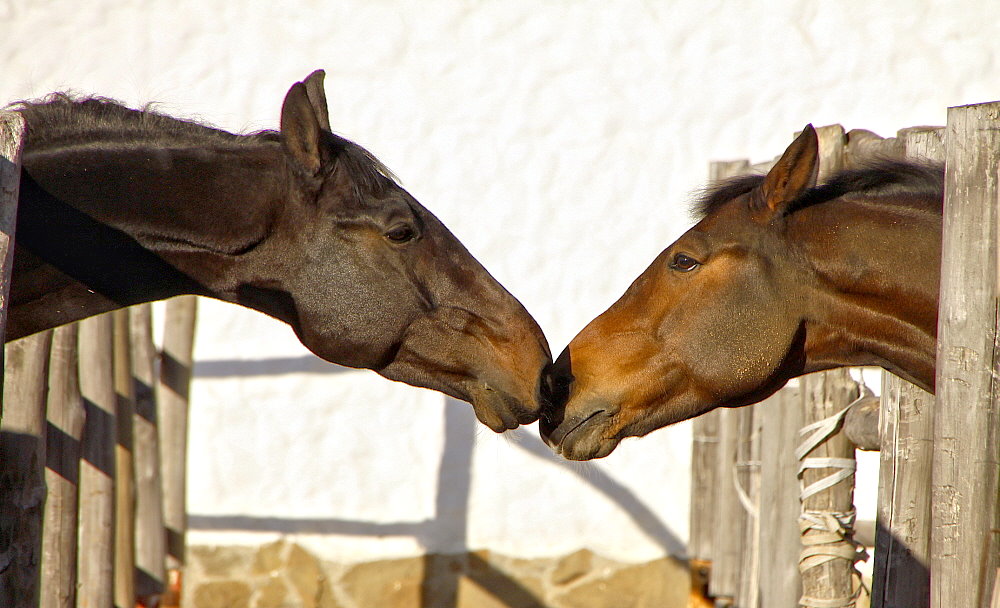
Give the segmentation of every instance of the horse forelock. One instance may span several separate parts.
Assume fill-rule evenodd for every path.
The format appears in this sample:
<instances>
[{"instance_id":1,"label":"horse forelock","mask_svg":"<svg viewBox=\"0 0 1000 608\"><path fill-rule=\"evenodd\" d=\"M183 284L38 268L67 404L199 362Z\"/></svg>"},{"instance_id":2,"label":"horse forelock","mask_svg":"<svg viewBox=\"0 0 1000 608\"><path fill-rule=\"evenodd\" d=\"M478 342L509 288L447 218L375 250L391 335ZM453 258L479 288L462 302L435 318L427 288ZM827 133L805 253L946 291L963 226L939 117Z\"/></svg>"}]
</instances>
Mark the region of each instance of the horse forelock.
<instances>
[{"instance_id":1,"label":"horse forelock","mask_svg":"<svg viewBox=\"0 0 1000 608\"><path fill-rule=\"evenodd\" d=\"M698 193L692 205L692 214L696 220L700 220L712 214L728 202L734 199L757 190L764 180L765 176L761 174L746 174L715 181L707 186Z\"/></svg>"}]
</instances>

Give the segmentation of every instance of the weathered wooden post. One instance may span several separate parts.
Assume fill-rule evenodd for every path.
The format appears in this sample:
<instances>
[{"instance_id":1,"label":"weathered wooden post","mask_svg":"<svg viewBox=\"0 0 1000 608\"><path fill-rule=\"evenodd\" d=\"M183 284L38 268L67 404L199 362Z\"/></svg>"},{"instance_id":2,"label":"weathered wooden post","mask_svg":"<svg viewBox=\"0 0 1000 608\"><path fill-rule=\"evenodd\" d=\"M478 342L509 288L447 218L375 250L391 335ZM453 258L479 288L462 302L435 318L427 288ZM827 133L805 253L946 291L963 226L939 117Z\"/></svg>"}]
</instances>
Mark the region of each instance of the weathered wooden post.
<instances>
[{"instance_id":1,"label":"weathered wooden post","mask_svg":"<svg viewBox=\"0 0 1000 608\"><path fill-rule=\"evenodd\" d=\"M11 361L3 366L11 387L4 385L0 402L0 549L0 606L34 606L38 599L41 549L41 528L45 495L45 403L47 388L45 381L51 336L47 332L9 346ZM12 267L13 247L20 176L20 158L25 128L23 118L16 112L0 112L0 335L5 335L7 305ZM0 349L0 362L4 358Z\"/></svg>"},{"instance_id":2,"label":"weathered wooden post","mask_svg":"<svg viewBox=\"0 0 1000 608\"><path fill-rule=\"evenodd\" d=\"M760 489L761 473L760 468L762 415L758 405L739 408L739 442L737 446L737 458L734 479L745 514L744 538L741 559L741 574L736 604L741 608L758 608L760 591L759 578L761 554L759 541L760 535Z\"/></svg>"},{"instance_id":3,"label":"weathered wooden post","mask_svg":"<svg viewBox=\"0 0 1000 608\"><path fill-rule=\"evenodd\" d=\"M854 477L854 446L837 427L834 417L857 397L857 387L846 368L801 377L805 428L815 425L818 433L822 421L831 421L832 428L822 441L806 452L801 445L797 453L802 459L800 477L802 481L800 527L803 548L799 566L802 578L802 597L799 601L804 607L835 606L853 606L856 550L853 541L854 508L853 503Z\"/></svg>"},{"instance_id":4,"label":"weathered wooden post","mask_svg":"<svg viewBox=\"0 0 1000 608\"><path fill-rule=\"evenodd\" d=\"M78 485L81 449L80 444L85 414L79 386L77 325L73 324L54 329L49 368L47 416L48 424L46 440L46 469L45 474L48 491L44 516L41 595L40 608L71 608L76 605L78 509Z\"/></svg>"},{"instance_id":5,"label":"weathered wooden post","mask_svg":"<svg viewBox=\"0 0 1000 608\"><path fill-rule=\"evenodd\" d=\"M80 387L84 402L86 416L82 438L79 486L79 530L77 607L82 608L106 608L114 604L114 574L115 487L116 403L113 367L113 325L111 315L99 315L79 322L79 337Z\"/></svg>"},{"instance_id":6,"label":"weathered wooden post","mask_svg":"<svg viewBox=\"0 0 1000 608\"><path fill-rule=\"evenodd\" d=\"M45 480L45 411L48 388L47 381L51 332L45 332L10 343L6 348L5 373L8 379L2 390L5 409L0 425L0 606L33 608L38 602L42 545L42 521L46 493Z\"/></svg>"},{"instance_id":7,"label":"weathered wooden post","mask_svg":"<svg viewBox=\"0 0 1000 608\"><path fill-rule=\"evenodd\" d=\"M714 514L713 565L709 588L717 607L735 605L739 590L742 571L742 558L745 540L745 532L749 516L741 502L734 482L737 459L737 447L740 442L740 417L743 411L736 409L720 408L719 421L719 446L716 465L716 502Z\"/></svg>"},{"instance_id":8,"label":"weathered wooden post","mask_svg":"<svg viewBox=\"0 0 1000 608\"><path fill-rule=\"evenodd\" d=\"M135 496L133 452L134 448L133 433L134 406L129 309L118 309L111 314L113 327L113 371L115 394L115 413L116 431L115 454L115 557L114 561L115 601L117 606L133 606L135 601L134 579L135 563Z\"/></svg>"},{"instance_id":9,"label":"weathered wooden post","mask_svg":"<svg viewBox=\"0 0 1000 608\"><path fill-rule=\"evenodd\" d=\"M880 466L872 606L876 608L927 608L930 604L931 573L930 569L931 505L931 481L933 446L934 395L927 392L885 371L882 376L880 427ZM918 127L899 131L898 136L907 157L944 162L943 128Z\"/></svg>"},{"instance_id":10,"label":"weathered wooden post","mask_svg":"<svg viewBox=\"0 0 1000 608\"><path fill-rule=\"evenodd\" d=\"M188 403L192 368L197 299L193 296L185 296L167 301L160 379L157 389L157 400L160 410L160 457L163 480L163 512L167 538L168 589L160 605L164 608L178 605L182 570L185 557L186 505L186 450Z\"/></svg>"},{"instance_id":11,"label":"weathered wooden post","mask_svg":"<svg viewBox=\"0 0 1000 608\"><path fill-rule=\"evenodd\" d=\"M156 377L155 361L158 355L153 342L152 327L152 305L145 304L131 307L132 370L135 405L134 430L134 454L136 485L136 593L144 605L151 605L164 593L165 575L166 535L164 528L156 397L155 393Z\"/></svg>"},{"instance_id":12,"label":"weathered wooden post","mask_svg":"<svg viewBox=\"0 0 1000 608\"><path fill-rule=\"evenodd\" d=\"M995 573L1000 562L1000 505L998 499L998 477L1000 473L1000 409L998 405L997 356L998 236L998 198L1000 194L1000 102L949 108L945 140L947 144L941 286L939 304L936 397L934 428L931 557L931 605L937 608L967 607L986 608L991 602Z\"/></svg>"},{"instance_id":13,"label":"weathered wooden post","mask_svg":"<svg viewBox=\"0 0 1000 608\"><path fill-rule=\"evenodd\" d=\"M25 130L25 122L19 113L0 111L0 335L5 335L5 328L7 313L7 303L12 267L13 250L17 205L19 191L21 164L20 160ZM0 417L2 417L2 403L0 403Z\"/></svg>"},{"instance_id":14,"label":"weathered wooden post","mask_svg":"<svg viewBox=\"0 0 1000 608\"><path fill-rule=\"evenodd\" d=\"M803 424L802 399L799 386L787 386L764 402L755 406L762 417L761 432L759 511L760 520L758 541L760 554L765 562L758 573L760 592L760 607L765 608L793 608L797 606L802 586L798 568L801 539L797 523L801 508L799 499L798 478L799 461L794 450L799 440L799 431Z\"/></svg>"},{"instance_id":15,"label":"weathered wooden post","mask_svg":"<svg viewBox=\"0 0 1000 608\"><path fill-rule=\"evenodd\" d=\"M713 516L717 488L715 483L719 436L719 411L715 410L698 417L692 421L692 466L690 528L688 549L690 560L691 584L691 608L706 608L712 605L708 590L712 564L712 544L714 525Z\"/></svg>"}]
</instances>

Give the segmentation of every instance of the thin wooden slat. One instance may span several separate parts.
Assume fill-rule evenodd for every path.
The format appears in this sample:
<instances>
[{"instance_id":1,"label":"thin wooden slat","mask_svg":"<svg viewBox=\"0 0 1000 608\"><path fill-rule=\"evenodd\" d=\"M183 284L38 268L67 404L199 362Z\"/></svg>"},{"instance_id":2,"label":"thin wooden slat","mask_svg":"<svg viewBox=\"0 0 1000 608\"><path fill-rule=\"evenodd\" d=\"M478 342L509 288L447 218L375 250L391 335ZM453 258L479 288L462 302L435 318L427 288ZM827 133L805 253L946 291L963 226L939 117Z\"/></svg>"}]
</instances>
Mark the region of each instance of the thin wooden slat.
<instances>
[{"instance_id":1,"label":"thin wooden slat","mask_svg":"<svg viewBox=\"0 0 1000 608\"><path fill-rule=\"evenodd\" d=\"M798 568L801 540L797 523L800 507L797 475L799 463L794 451L799 441L799 430L803 425L802 400L798 386L784 388L759 406L762 415L761 436L761 451L759 551L764 560L758 575L760 590L760 606L767 608L794 608L801 594L801 580Z\"/></svg>"},{"instance_id":2,"label":"thin wooden slat","mask_svg":"<svg viewBox=\"0 0 1000 608\"><path fill-rule=\"evenodd\" d=\"M931 559L931 605L937 608L967 607L984 608L989 605L992 593L993 574L1000 563L1000 508L997 497L1000 468L1000 414L998 410L997 353L997 291L998 287L997 238L1000 150L1000 102L952 108L948 110L944 216L938 334L936 400L934 427Z\"/></svg>"},{"instance_id":3,"label":"thin wooden slat","mask_svg":"<svg viewBox=\"0 0 1000 608\"><path fill-rule=\"evenodd\" d=\"M21 115L15 112L0 111L0 335L5 335L5 329L7 313L7 302L12 268L13 246L20 178L20 160L25 128L25 124ZM2 415L2 403L0 403L0 415Z\"/></svg>"},{"instance_id":4,"label":"thin wooden slat","mask_svg":"<svg viewBox=\"0 0 1000 608\"><path fill-rule=\"evenodd\" d=\"M184 563L186 522L186 448L188 404L192 366L197 301L194 295L171 299L166 304L165 325L159 382L157 386L157 401L159 408L160 456L163 486L163 514L167 537L168 590L161 604L163 608L178 605L181 570Z\"/></svg>"},{"instance_id":5,"label":"thin wooden slat","mask_svg":"<svg viewBox=\"0 0 1000 608\"><path fill-rule=\"evenodd\" d=\"M166 538L164 529L158 430L157 425L157 407L154 388L156 382L155 361L158 354L153 342L152 325L152 305L147 304L131 307L131 326L133 391L135 398L134 437L134 452L136 484L136 593L145 605L150 605L164 592L165 576Z\"/></svg>"},{"instance_id":6,"label":"thin wooden slat","mask_svg":"<svg viewBox=\"0 0 1000 608\"><path fill-rule=\"evenodd\" d=\"M712 544L714 522L711 518L716 500L716 485L715 480L718 443L719 411L714 410L692 420L692 456L690 526L688 553L689 553L692 585L692 602L700 601L703 605L707 603L708 585L711 576Z\"/></svg>"},{"instance_id":7,"label":"thin wooden slat","mask_svg":"<svg viewBox=\"0 0 1000 608\"><path fill-rule=\"evenodd\" d=\"M113 367L113 329L111 315L101 315L79 322L80 389L83 397L86 416L81 447L82 457L80 468L79 497L78 576L77 603L78 608L109 608L114 602L114 545L116 410Z\"/></svg>"},{"instance_id":8,"label":"thin wooden slat","mask_svg":"<svg viewBox=\"0 0 1000 608\"><path fill-rule=\"evenodd\" d=\"M132 374L131 347L129 309L120 309L111 313L113 325L113 370L115 393L116 442L115 447L115 563L114 572L116 605L120 607L133 606L135 601L134 577L135 565L135 491L133 423L135 407Z\"/></svg>"},{"instance_id":9,"label":"thin wooden slat","mask_svg":"<svg viewBox=\"0 0 1000 608\"><path fill-rule=\"evenodd\" d=\"M932 472L934 396L886 371L882 376L880 427L880 464L872 606L876 608L924 608L930 605L931 476ZM923 127L900 130L896 137L904 143L906 157L944 162L943 128Z\"/></svg>"},{"instance_id":10,"label":"thin wooden slat","mask_svg":"<svg viewBox=\"0 0 1000 608\"><path fill-rule=\"evenodd\" d=\"M745 537L745 528L748 517L740 501L733 481L739 435L739 410L720 408L719 419L719 448L716 465L716 502L713 519L715 526L713 542L714 559L709 589L716 602L733 602L739 592L741 571L741 559Z\"/></svg>"},{"instance_id":11,"label":"thin wooden slat","mask_svg":"<svg viewBox=\"0 0 1000 608\"><path fill-rule=\"evenodd\" d=\"M48 493L45 507L40 608L72 608L76 602L76 574L78 503L77 499L82 435L85 415L79 384L77 325L62 326L54 330L50 361L47 425L46 479Z\"/></svg>"},{"instance_id":12,"label":"thin wooden slat","mask_svg":"<svg viewBox=\"0 0 1000 608\"><path fill-rule=\"evenodd\" d=\"M762 423L762 414L757 405L739 408L739 442L737 446L737 459L736 478L749 505L744 504L744 510L752 509L747 513L741 559L741 574L736 605L742 608L758 608L760 587L759 582L759 573L761 566L760 546L758 541L760 534L760 519L759 515L761 474L760 467L761 444L760 427Z\"/></svg>"},{"instance_id":13,"label":"thin wooden slat","mask_svg":"<svg viewBox=\"0 0 1000 608\"><path fill-rule=\"evenodd\" d=\"M52 332L43 332L6 345L6 382L3 388L4 411L0 426L0 606L15 608L33 608L38 601L42 542L42 524L45 496L45 411L48 387L47 378Z\"/></svg>"}]
</instances>

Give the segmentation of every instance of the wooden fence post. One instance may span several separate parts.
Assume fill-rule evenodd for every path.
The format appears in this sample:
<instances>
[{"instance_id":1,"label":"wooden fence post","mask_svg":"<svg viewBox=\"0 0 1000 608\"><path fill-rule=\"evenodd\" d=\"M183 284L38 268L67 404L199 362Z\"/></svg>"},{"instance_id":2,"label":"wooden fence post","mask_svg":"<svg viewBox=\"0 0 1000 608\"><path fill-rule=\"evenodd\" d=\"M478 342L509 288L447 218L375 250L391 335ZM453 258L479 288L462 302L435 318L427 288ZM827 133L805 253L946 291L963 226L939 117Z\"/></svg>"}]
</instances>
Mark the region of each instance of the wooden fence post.
<instances>
[{"instance_id":1,"label":"wooden fence post","mask_svg":"<svg viewBox=\"0 0 1000 608\"><path fill-rule=\"evenodd\" d=\"M0 336L5 336L8 294L12 269L13 243L16 221L16 214L20 180L21 164L20 160L25 128L24 120L18 112L0 111ZM0 418L2 418L2 402L0 402Z\"/></svg>"},{"instance_id":2,"label":"wooden fence post","mask_svg":"<svg viewBox=\"0 0 1000 608\"><path fill-rule=\"evenodd\" d=\"M876 608L927 608L930 604L930 562L931 506L930 494L932 465L934 396L918 387L887 372L883 372L880 423L880 466L872 605ZM900 130L897 137L903 144L906 157L944 162L943 129L931 127Z\"/></svg>"},{"instance_id":3,"label":"wooden fence post","mask_svg":"<svg viewBox=\"0 0 1000 608\"><path fill-rule=\"evenodd\" d=\"M7 346L7 358L4 371L8 378L3 389L3 399L6 407L0 425L0 606L15 608L33 608L38 601L42 544L42 524L46 491L45 484L45 411L48 388L47 379L52 332L44 332L14 342Z\"/></svg>"},{"instance_id":4,"label":"wooden fence post","mask_svg":"<svg viewBox=\"0 0 1000 608\"><path fill-rule=\"evenodd\" d=\"M801 503L802 514L799 520L803 549L800 565L803 593L800 603L807 607L817 606L852 605L855 594L853 586L855 574L853 536L854 509L853 502L854 477L852 468L846 465L854 459L854 447L843 432L837 430L804 455L803 466L800 474L803 488ZM846 369L840 369L806 376L800 379L804 404L804 422L808 425L827 419L841 411L857 397L857 386ZM849 471L845 478L825 489L810 495L809 487L843 472ZM810 459L831 459L828 464L811 464Z\"/></svg>"},{"instance_id":5,"label":"wooden fence post","mask_svg":"<svg viewBox=\"0 0 1000 608\"><path fill-rule=\"evenodd\" d=\"M113 329L111 315L99 315L79 322L80 386L86 414L82 439L79 487L79 530L77 607L82 608L106 608L114 604L114 544L116 409L113 367Z\"/></svg>"},{"instance_id":6,"label":"wooden fence post","mask_svg":"<svg viewBox=\"0 0 1000 608\"><path fill-rule=\"evenodd\" d=\"M761 569L760 534L760 492L761 472L760 467L762 414L758 404L739 409L739 439L734 480L739 485L741 505L745 512L745 523L741 562L741 574L736 605L742 608L758 608L760 591L759 574Z\"/></svg>"},{"instance_id":7,"label":"wooden fence post","mask_svg":"<svg viewBox=\"0 0 1000 608\"><path fill-rule=\"evenodd\" d=\"M134 432L134 453L136 485L136 593L144 605L152 605L164 591L165 575L166 536L164 527L158 429L157 424L157 407L154 388L156 383L155 362L157 355L152 333L152 305L146 304L131 307L132 368L135 403Z\"/></svg>"},{"instance_id":8,"label":"wooden fence post","mask_svg":"<svg viewBox=\"0 0 1000 608\"><path fill-rule=\"evenodd\" d=\"M42 563L41 608L72 608L76 605L78 485L81 449L80 444L85 414L79 386L77 325L71 324L54 329L48 381L49 387L47 410L46 469L45 473L48 492L45 508Z\"/></svg>"},{"instance_id":9,"label":"wooden fence post","mask_svg":"<svg viewBox=\"0 0 1000 608\"><path fill-rule=\"evenodd\" d=\"M688 552L689 554L692 586L691 597L692 608L700 608L711 606L708 589L713 558L712 543L714 524L712 517L716 500L716 486L715 479L719 437L719 410L714 410L692 420L692 467L690 525Z\"/></svg>"},{"instance_id":10,"label":"wooden fence post","mask_svg":"<svg viewBox=\"0 0 1000 608\"><path fill-rule=\"evenodd\" d=\"M760 466L761 470L759 512L760 516L759 551L764 562L758 574L760 593L760 607L765 608L793 608L797 606L802 587L798 566L801 549L801 538L797 523L801 508L797 480L799 461L795 454L803 419L802 397L799 386L787 386L757 406L762 417Z\"/></svg>"},{"instance_id":11,"label":"wooden fence post","mask_svg":"<svg viewBox=\"0 0 1000 608\"><path fill-rule=\"evenodd\" d=\"M134 402L129 311L126 307L111 313L113 328L113 371L115 394L115 420L116 424L115 461L115 544L114 555L115 604L120 607L133 606L135 601L135 520L134 445L133 434Z\"/></svg>"},{"instance_id":12,"label":"wooden fence post","mask_svg":"<svg viewBox=\"0 0 1000 608\"><path fill-rule=\"evenodd\" d=\"M737 458L737 447L740 441L740 409L719 408L719 446L716 465L716 503L714 511L715 528L713 542L714 559L709 589L716 602L716 606L729 606L735 603L739 591L742 565L743 546L745 542L745 529L749 516L741 503L734 483L735 469Z\"/></svg>"},{"instance_id":13,"label":"wooden fence post","mask_svg":"<svg viewBox=\"0 0 1000 608\"><path fill-rule=\"evenodd\" d=\"M942 268L938 332L936 402L934 430L931 557L931 605L937 608L967 607L985 608L990 604L995 572L1000 561L1000 507L998 503L998 476L1000 472L1000 414L998 410L997 353L997 250L1000 144L1000 102L952 108L948 109Z\"/></svg>"},{"instance_id":14,"label":"wooden fence post","mask_svg":"<svg viewBox=\"0 0 1000 608\"><path fill-rule=\"evenodd\" d=\"M188 403L192 366L197 301L195 296L184 296L167 301L160 379L157 388L157 400L160 410L160 457L163 479L163 513L167 537L168 589L160 605L164 608L178 605L181 573L185 558L186 509L186 450Z\"/></svg>"}]
</instances>

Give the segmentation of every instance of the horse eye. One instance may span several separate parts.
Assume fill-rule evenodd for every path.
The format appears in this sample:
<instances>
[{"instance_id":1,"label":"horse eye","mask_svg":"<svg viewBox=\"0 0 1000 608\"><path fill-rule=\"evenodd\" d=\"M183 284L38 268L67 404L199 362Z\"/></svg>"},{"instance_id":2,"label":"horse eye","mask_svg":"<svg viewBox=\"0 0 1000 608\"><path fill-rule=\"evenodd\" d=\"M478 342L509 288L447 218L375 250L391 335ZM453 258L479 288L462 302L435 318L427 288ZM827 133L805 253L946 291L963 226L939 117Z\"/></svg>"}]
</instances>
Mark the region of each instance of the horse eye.
<instances>
[{"instance_id":1,"label":"horse eye","mask_svg":"<svg viewBox=\"0 0 1000 608\"><path fill-rule=\"evenodd\" d=\"M416 235L414 229L408 225L403 224L394 227L385 233L386 238L395 243L404 243L413 239Z\"/></svg>"},{"instance_id":2,"label":"horse eye","mask_svg":"<svg viewBox=\"0 0 1000 608\"><path fill-rule=\"evenodd\" d=\"M683 253L677 253L670 264L670 268L683 272L688 272L700 266L700 262L689 256Z\"/></svg>"}]
</instances>

